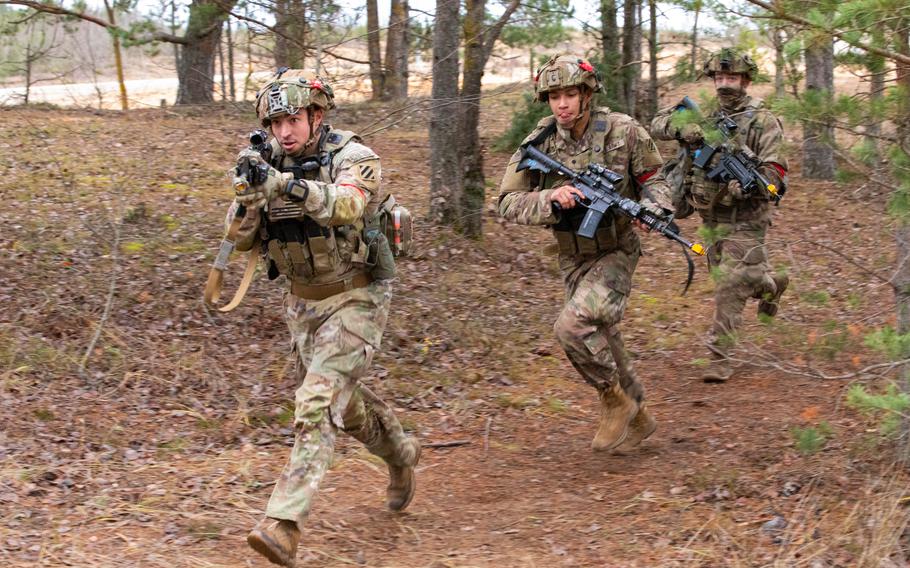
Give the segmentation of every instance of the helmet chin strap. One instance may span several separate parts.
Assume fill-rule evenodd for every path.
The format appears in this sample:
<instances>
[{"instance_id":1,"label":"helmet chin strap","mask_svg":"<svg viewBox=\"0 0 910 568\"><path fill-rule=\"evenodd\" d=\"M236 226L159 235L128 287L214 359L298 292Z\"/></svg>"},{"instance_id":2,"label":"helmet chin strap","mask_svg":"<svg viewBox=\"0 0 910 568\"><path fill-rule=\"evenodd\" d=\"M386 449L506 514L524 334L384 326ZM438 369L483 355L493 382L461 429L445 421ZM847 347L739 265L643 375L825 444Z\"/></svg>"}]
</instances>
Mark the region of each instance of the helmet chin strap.
<instances>
[{"instance_id":1,"label":"helmet chin strap","mask_svg":"<svg viewBox=\"0 0 910 568\"><path fill-rule=\"evenodd\" d=\"M301 149L297 154L302 156L310 152L315 146L320 138L319 134L314 127L315 119L315 115L313 107L309 107L307 110L307 119L309 131L309 137Z\"/></svg>"},{"instance_id":2,"label":"helmet chin strap","mask_svg":"<svg viewBox=\"0 0 910 568\"><path fill-rule=\"evenodd\" d=\"M578 114L573 118L568 128L571 131L590 111L591 107L591 103L593 100L593 93L587 93L587 99L579 106L581 107Z\"/></svg>"}]
</instances>

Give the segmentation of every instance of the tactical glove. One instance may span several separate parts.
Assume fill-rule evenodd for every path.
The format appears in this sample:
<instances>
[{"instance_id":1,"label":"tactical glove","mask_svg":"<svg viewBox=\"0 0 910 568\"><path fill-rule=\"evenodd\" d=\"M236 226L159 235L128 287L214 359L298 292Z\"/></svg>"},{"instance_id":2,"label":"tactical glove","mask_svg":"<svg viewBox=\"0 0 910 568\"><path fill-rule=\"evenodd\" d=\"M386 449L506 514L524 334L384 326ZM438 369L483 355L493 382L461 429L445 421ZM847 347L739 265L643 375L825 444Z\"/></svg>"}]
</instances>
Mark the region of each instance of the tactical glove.
<instances>
[{"instance_id":1,"label":"tactical glove","mask_svg":"<svg viewBox=\"0 0 910 568\"><path fill-rule=\"evenodd\" d=\"M734 179L729 182L727 187L728 193L733 200L742 200L747 199L751 196L745 192L740 182Z\"/></svg>"},{"instance_id":2,"label":"tactical glove","mask_svg":"<svg viewBox=\"0 0 910 568\"><path fill-rule=\"evenodd\" d=\"M241 152L238 158L238 164L234 170L234 177L232 181L235 192L237 202L248 207L261 208L273 198L283 192L289 181L293 180L293 174L289 172L285 173L280 172L263 161L259 153L253 150L248 149Z\"/></svg>"},{"instance_id":3,"label":"tactical glove","mask_svg":"<svg viewBox=\"0 0 910 568\"><path fill-rule=\"evenodd\" d=\"M677 134L678 138L691 145L696 145L701 143L704 139L704 134L702 129L697 123L689 123L681 127Z\"/></svg>"}]
</instances>

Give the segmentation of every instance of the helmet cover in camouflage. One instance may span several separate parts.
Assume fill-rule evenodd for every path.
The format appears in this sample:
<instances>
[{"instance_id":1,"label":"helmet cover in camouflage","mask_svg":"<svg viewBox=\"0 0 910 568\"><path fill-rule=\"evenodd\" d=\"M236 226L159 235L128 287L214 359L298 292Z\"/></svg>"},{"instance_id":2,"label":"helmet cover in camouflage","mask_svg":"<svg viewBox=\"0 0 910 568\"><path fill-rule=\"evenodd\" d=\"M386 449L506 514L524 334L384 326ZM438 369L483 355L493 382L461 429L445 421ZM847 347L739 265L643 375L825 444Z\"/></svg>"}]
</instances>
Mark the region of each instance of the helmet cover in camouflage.
<instances>
[{"instance_id":1,"label":"helmet cover in camouflage","mask_svg":"<svg viewBox=\"0 0 910 568\"><path fill-rule=\"evenodd\" d=\"M603 90L599 75L591 63L584 59L569 55L560 55L552 57L538 69L535 78L535 91L538 101L546 102L548 98L548 93L552 90L584 85L588 87L594 92L599 92Z\"/></svg>"},{"instance_id":2,"label":"helmet cover in camouflage","mask_svg":"<svg viewBox=\"0 0 910 568\"><path fill-rule=\"evenodd\" d=\"M748 54L741 53L734 48L722 48L722 49L710 55L703 67L703 74L709 77L713 78L717 72L732 74L740 74L745 76L751 81L755 80L758 73L758 66Z\"/></svg>"},{"instance_id":3,"label":"helmet cover in camouflage","mask_svg":"<svg viewBox=\"0 0 910 568\"><path fill-rule=\"evenodd\" d=\"M330 85L319 77L307 77L303 70L280 70L257 94L256 103L257 113L264 127L268 127L274 117L284 115L294 115L310 107L317 107L327 111L335 108L334 93Z\"/></svg>"}]
</instances>

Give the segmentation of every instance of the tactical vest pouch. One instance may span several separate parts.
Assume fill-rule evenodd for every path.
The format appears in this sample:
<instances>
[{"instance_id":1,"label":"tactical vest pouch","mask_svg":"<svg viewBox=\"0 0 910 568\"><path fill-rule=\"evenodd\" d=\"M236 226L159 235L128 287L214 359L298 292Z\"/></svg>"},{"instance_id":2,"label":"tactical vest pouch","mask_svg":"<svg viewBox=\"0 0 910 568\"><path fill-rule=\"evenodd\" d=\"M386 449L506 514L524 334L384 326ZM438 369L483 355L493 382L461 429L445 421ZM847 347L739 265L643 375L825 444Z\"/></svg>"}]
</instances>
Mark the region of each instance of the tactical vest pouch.
<instances>
[{"instance_id":1,"label":"tactical vest pouch","mask_svg":"<svg viewBox=\"0 0 910 568\"><path fill-rule=\"evenodd\" d=\"M619 243L615 233L615 228L612 226L600 227L596 230L594 240L579 236L574 231L558 230L554 229L554 234L556 238L559 254L570 256L594 256L600 253L612 252L619 248Z\"/></svg>"},{"instance_id":2,"label":"tactical vest pouch","mask_svg":"<svg viewBox=\"0 0 910 568\"><path fill-rule=\"evenodd\" d=\"M393 250L385 233L378 227L369 227L364 232L364 240L368 248L367 265L371 269L370 273L374 279L381 280L390 279L395 277L397 272Z\"/></svg>"},{"instance_id":3,"label":"tactical vest pouch","mask_svg":"<svg viewBox=\"0 0 910 568\"><path fill-rule=\"evenodd\" d=\"M293 275L299 278L303 277L305 278L311 276L314 271L310 258L310 252L305 245L299 242L288 242L285 246L286 255L290 263Z\"/></svg>"},{"instance_id":4,"label":"tactical vest pouch","mask_svg":"<svg viewBox=\"0 0 910 568\"><path fill-rule=\"evenodd\" d=\"M574 233L570 231L554 230L554 234L556 238L559 253L563 255L574 256L578 254L578 250Z\"/></svg>"},{"instance_id":5,"label":"tactical vest pouch","mask_svg":"<svg viewBox=\"0 0 910 568\"><path fill-rule=\"evenodd\" d=\"M268 251L269 257L280 273L291 277L295 276L291 268L292 265L286 256L284 250L279 241L275 240L270 240L268 243Z\"/></svg>"},{"instance_id":6,"label":"tactical vest pouch","mask_svg":"<svg viewBox=\"0 0 910 568\"><path fill-rule=\"evenodd\" d=\"M328 231L327 236L310 236L307 240L312 258L314 274L319 275L331 273L335 271L339 264L340 260L336 244L334 231Z\"/></svg>"}]
</instances>

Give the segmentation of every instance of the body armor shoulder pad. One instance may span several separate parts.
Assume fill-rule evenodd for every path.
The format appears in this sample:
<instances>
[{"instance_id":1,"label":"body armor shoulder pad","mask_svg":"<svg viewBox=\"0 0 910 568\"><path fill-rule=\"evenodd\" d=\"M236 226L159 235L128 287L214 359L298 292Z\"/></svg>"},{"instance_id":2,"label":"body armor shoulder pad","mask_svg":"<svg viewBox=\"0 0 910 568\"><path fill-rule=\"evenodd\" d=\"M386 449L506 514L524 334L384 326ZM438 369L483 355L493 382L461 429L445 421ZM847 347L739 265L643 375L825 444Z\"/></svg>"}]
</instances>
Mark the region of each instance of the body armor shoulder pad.
<instances>
[{"instance_id":1,"label":"body armor shoulder pad","mask_svg":"<svg viewBox=\"0 0 910 568\"><path fill-rule=\"evenodd\" d=\"M522 141L522 145L528 143L536 138L545 130L554 126L556 121L555 116L551 116L543 117L538 123L534 130Z\"/></svg>"},{"instance_id":2,"label":"body armor shoulder pad","mask_svg":"<svg viewBox=\"0 0 910 568\"><path fill-rule=\"evenodd\" d=\"M330 128L323 150L331 154L342 148L351 141L360 142L361 140L357 134L351 131L331 129Z\"/></svg>"},{"instance_id":3,"label":"body armor shoulder pad","mask_svg":"<svg viewBox=\"0 0 910 568\"><path fill-rule=\"evenodd\" d=\"M610 112L608 116L608 120L612 125L621 126L627 126L635 124L635 119L628 115L623 113L617 112Z\"/></svg>"}]
</instances>

